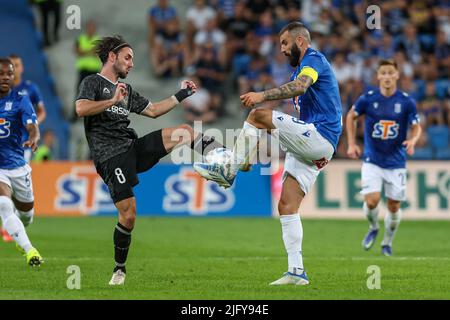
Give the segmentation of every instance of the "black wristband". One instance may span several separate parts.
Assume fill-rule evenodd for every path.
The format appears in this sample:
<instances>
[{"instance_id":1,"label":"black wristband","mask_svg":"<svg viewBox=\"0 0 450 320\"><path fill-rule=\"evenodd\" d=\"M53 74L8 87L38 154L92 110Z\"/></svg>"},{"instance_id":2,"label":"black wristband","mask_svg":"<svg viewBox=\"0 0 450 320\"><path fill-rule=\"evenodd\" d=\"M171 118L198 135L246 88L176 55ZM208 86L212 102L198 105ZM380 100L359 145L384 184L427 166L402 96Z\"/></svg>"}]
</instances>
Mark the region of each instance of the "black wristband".
<instances>
[{"instance_id":1,"label":"black wristband","mask_svg":"<svg viewBox=\"0 0 450 320\"><path fill-rule=\"evenodd\" d=\"M179 103L185 99L193 94L193 93L192 89L188 88L184 88L186 89L181 89L174 95L176 99L177 99Z\"/></svg>"}]
</instances>

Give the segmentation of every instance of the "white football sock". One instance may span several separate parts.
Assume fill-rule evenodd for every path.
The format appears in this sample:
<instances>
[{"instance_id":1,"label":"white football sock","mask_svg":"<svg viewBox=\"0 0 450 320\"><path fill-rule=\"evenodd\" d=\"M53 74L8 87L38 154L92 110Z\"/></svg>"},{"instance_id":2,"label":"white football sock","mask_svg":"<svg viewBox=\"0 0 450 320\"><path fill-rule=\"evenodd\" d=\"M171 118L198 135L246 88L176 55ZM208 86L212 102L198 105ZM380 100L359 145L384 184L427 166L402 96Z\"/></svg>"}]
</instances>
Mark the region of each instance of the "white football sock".
<instances>
[{"instance_id":1,"label":"white football sock","mask_svg":"<svg viewBox=\"0 0 450 320\"><path fill-rule=\"evenodd\" d=\"M369 225L371 229L379 229L378 215L379 213L379 205L373 209L369 209L366 202L364 202L363 206L363 210L369 222Z\"/></svg>"},{"instance_id":2,"label":"white football sock","mask_svg":"<svg viewBox=\"0 0 450 320\"><path fill-rule=\"evenodd\" d=\"M402 211L400 208L396 213L392 213L388 210L387 215L386 213L384 221L385 225L385 229L384 238L382 242L382 246L387 245L392 246L393 239L400 223L402 215Z\"/></svg>"},{"instance_id":3,"label":"white football sock","mask_svg":"<svg viewBox=\"0 0 450 320\"><path fill-rule=\"evenodd\" d=\"M233 162L230 169L230 174L234 176L238 172L239 168L245 161L248 155L250 155L257 146L258 140L260 133L259 129L254 126L246 121L245 121L242 129L237 139L233 149L233 153L234 157Z\"/></svg>"},{"instance_id":4,"label":"white football sock","mask_svg":"<svg viewBox=\"0 0 450 320\"><path fill-rule=\"evenodd\" d=\"M25 227L26 227L32 223L33 221L34 212L34 208L30 209L32 210L26 211L21 211L16 209L16 214L22 222Z\"/></svg>"},{"instance_id":5,"label":"white football sock","mask_svg":"<svg viewBox=\"0 0 450 320\"><path fill-rule=\"evenodd\" d=\"M26 233L25 228L22 222L14 213L14 206L12 200L8 197L4 196L0 196L0 217L3 223L3 227L8 233L23 250L28 253L28 252L32 247L31 243Z\"/></svg>"},{"instance_id":6,"label":"white football sock","mask_svg":"<svg viewBox=\"0 0 450 320\"><path fill-rule=\"evenodd\" d=\"M288 271L292 273L298 274L302 273L304 269L303 265L302 252L302 244L303 232L302 225L299 214L292 214L290 215L284 215L280 216L280 220L282 227L282 236L286 251L288 255Z\"/></svg>"}]
</instances>

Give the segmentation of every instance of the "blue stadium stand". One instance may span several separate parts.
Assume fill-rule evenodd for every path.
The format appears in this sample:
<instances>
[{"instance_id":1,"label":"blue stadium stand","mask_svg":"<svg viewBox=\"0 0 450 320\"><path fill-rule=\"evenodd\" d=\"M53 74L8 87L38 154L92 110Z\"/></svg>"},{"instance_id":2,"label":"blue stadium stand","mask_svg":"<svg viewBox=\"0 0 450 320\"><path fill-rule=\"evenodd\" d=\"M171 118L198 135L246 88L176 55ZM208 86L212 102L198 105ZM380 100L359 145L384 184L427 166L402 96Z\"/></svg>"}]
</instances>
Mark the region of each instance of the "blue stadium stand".
<instances>
[{"instance_id":1,"label":"blue stadium stand","mask_svg":"<svg viewBox=\"0 0 450 320\"><path fill-rule=\"evenodd\" d=\"M40 125L41 133L48 129L53 130L58 140L55 157L57 159L68 159L69 125L63 115L63 111L61 102L56 93L54 80L50 74L48 68L48 60L43 50L42 43L42 35L34 26L34 17L30 6L27 0L0 0L0 19L1 23L0 34L1 43L0 48L0 56L6 56L10 54L17 54L22 57L24 64L25 70L23 78L32 81L38 85L42 93L47 112L47 119Z\"/></svg>"}]
</instances>

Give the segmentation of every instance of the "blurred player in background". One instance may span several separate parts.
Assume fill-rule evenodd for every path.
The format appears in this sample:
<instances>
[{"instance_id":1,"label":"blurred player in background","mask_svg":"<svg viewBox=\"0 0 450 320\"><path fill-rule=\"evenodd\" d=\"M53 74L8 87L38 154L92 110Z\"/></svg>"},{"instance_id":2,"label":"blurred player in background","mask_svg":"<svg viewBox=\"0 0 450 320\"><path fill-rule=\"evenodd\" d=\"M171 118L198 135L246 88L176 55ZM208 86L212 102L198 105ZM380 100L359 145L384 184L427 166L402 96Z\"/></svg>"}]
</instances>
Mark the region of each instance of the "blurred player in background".
<instances>
[{"instance_id":1,"label":"blurred player in background","mask_svg":"<svg viewBox=\"0 0 450 320\"><path fill-rule=\"evenodd\" d=\"M26 257L27 263L32 266L39 265L43 262L41 255L32 245L25 230L25 226L29 225L33 220L34 208L34 200L31 177L31 169L24 158L24 146L35 150L39 139L39 131L36 114L27 95L21 95L11 90L14 79L14 65L8 58L0 58L0 176L0 217L4 228L17 244L18 248ZM28 134L28 139L23 144L23 137L24 127Z\"/></svg>"},{"instance_id":2,"label":"blurred player in background","mask_svg":"<svg viewBox=\"0 0 450 320\"><path fill-rule=\"evenodd\" d=\"M192 148L203 153L207 149L222 147L211 138L195 132L187 125L157 130L139 138L133 129L127 126L131 123L127 116L132 112L151 118L156 118L170 111L186 98L196 92L196 84L190 81L182 81L181 89L169 98L153 103L143 97L129 85L118 80L125 79L133 67L133 60L134 54L131 46L119 36L102 38L97 44L96 51L103 65L100 73L86 77L81 83L78 97L76 101L76 112L79 117L84 117L85 133L94 163L99 174L107 185L114 203L119 213L119 220L115 228L113 240L115 249L115 265L110 285L124 285L126 270L125 265L131 241L131 233L135 225L136 213L136 202L133 192L133 187L139 183L137 174L149 170L163 157L172 151L175 146L186 143L190 143Z\"/></svg>"},{"instance_id":3,"label":"blurred player in background","mask_svg":"<svg viewBox=\"0 0 450 320\"><path fill-rule=\"evenodd\" d=\"M365 250L369 250L373 246L379 230L378 217L382 186L384 186L388 212L385 216L385 231L384 238L381 244L382 248L382 255L392 256L392 242L401 220L402 212L400 208L401 202L406 200L406 181L407 177L406 162L406 154L413 155L415 145L421 134L421 130L415 102L408 94L397 89L397 82L399 78L399 72L395 60L380 60L377 72L377 78L379 82L379 89L370 91L359 97L347 115L346 121L348 137L348 149L347 153L350 158L356 159L360 157L361 151L355 141L356 127L356 119L365 114L364 149L362 171L362 192L364 199L363 210L369 222L369 231L363 240L362 245ZM407 139L408 126L411 126L411 136Z\"/></svg>"},{"instance_id":4,"label":"blurred player in background","mask_svg":"<svg viewBox=\"0 0 450 320\"><path fill-rule=\"evenodd\" d=\"M278 206L282 228L282 236L288 256L288 271L279 279L270 285L284 285L288 284L307 285L309 281L303 266L302 247L303 229L298 211L303 198L311 189L318 175L331 159L336 148L342 129L341 103L337 81L329 63L323 55L310 47L311 40L309 32L300 22L291 22L279 32L282 53L289 58L291 66L296 68L291 77L291 81L279 87L261 92L251 92L240 96L243 105L250 108L265 101L293 98L294 108L301 113L297 118L271 109L257 108L251 111L237 140L233 150L235 161L226 165L220 164L194 163L194 169L207 179L215 181L225 187L231 186L237 173L256 147L260 129L274 130L278 129L281 145L287 149L283 178L281 197Z\"/></svg>"},{"instance_id":5,"label":"blurred player in background","mask_svg":"<svg viewBox=\"0 0 450 320\"><path fill-rule=\"evenodd\" d=\"M8 57L12 62L14 66L14 79L12 91L13 93L17 93L20 95L27 95L29 98L36 112L38 124L44 122L46 115L46 111L40 91L37 85L32 82L28 80L24 80L22 77L24 70L22 59L17 55L13 54ZM4 228L0 227L0 232L1 232L3 241L8 242L13 241L13 238L8 234ZM31 159L32 153L31 148L24 148L24 157L26 162L29 163ZM27 131L24 129L23 137L24 141L27 140Z\"/></svg>"}]
</instances>

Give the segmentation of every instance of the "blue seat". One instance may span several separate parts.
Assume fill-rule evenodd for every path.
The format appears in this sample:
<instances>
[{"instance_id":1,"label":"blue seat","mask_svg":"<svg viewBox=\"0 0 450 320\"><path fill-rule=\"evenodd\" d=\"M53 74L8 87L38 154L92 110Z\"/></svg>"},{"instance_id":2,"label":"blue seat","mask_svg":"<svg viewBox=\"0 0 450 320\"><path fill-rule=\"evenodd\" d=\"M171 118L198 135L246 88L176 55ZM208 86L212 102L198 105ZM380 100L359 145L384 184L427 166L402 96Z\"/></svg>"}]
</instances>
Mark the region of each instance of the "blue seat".
<instances>
[{"instance_id":1,"label":"blue seat","mask_svg":"<svg viewBox=\"0 0 450 320\"><path fill-rule=\"evenodd\" d=\"M408 156L409 159L420 160L429 160L433 159L433 151L431 147L426 147L422 148L416 148L415 151L414 155L410 156Z\"/></svg>"},{"instance_id":2,"label":"blue seat","mask_svg":"<svg viewBox=\"0 0 450 320\"><path fill-rule=\"evenodd\" d=\"M449 147L442 149L438 149L436 150L435 159L438 160L450 160L450 145Z\"/></svg>"},{"instance_id":3,"label":"blue seat","mask_svg":"<svg viewBox=\"0 0 450 320\"><path fill-rule=\"evenodd\" d=\"M427 129L428 136L431 146L437 149L443 149L448 147L449 145L449 129L447 126L443 125L440 125L436 126L432 126Z\"/></svg>"}]
</instances>

